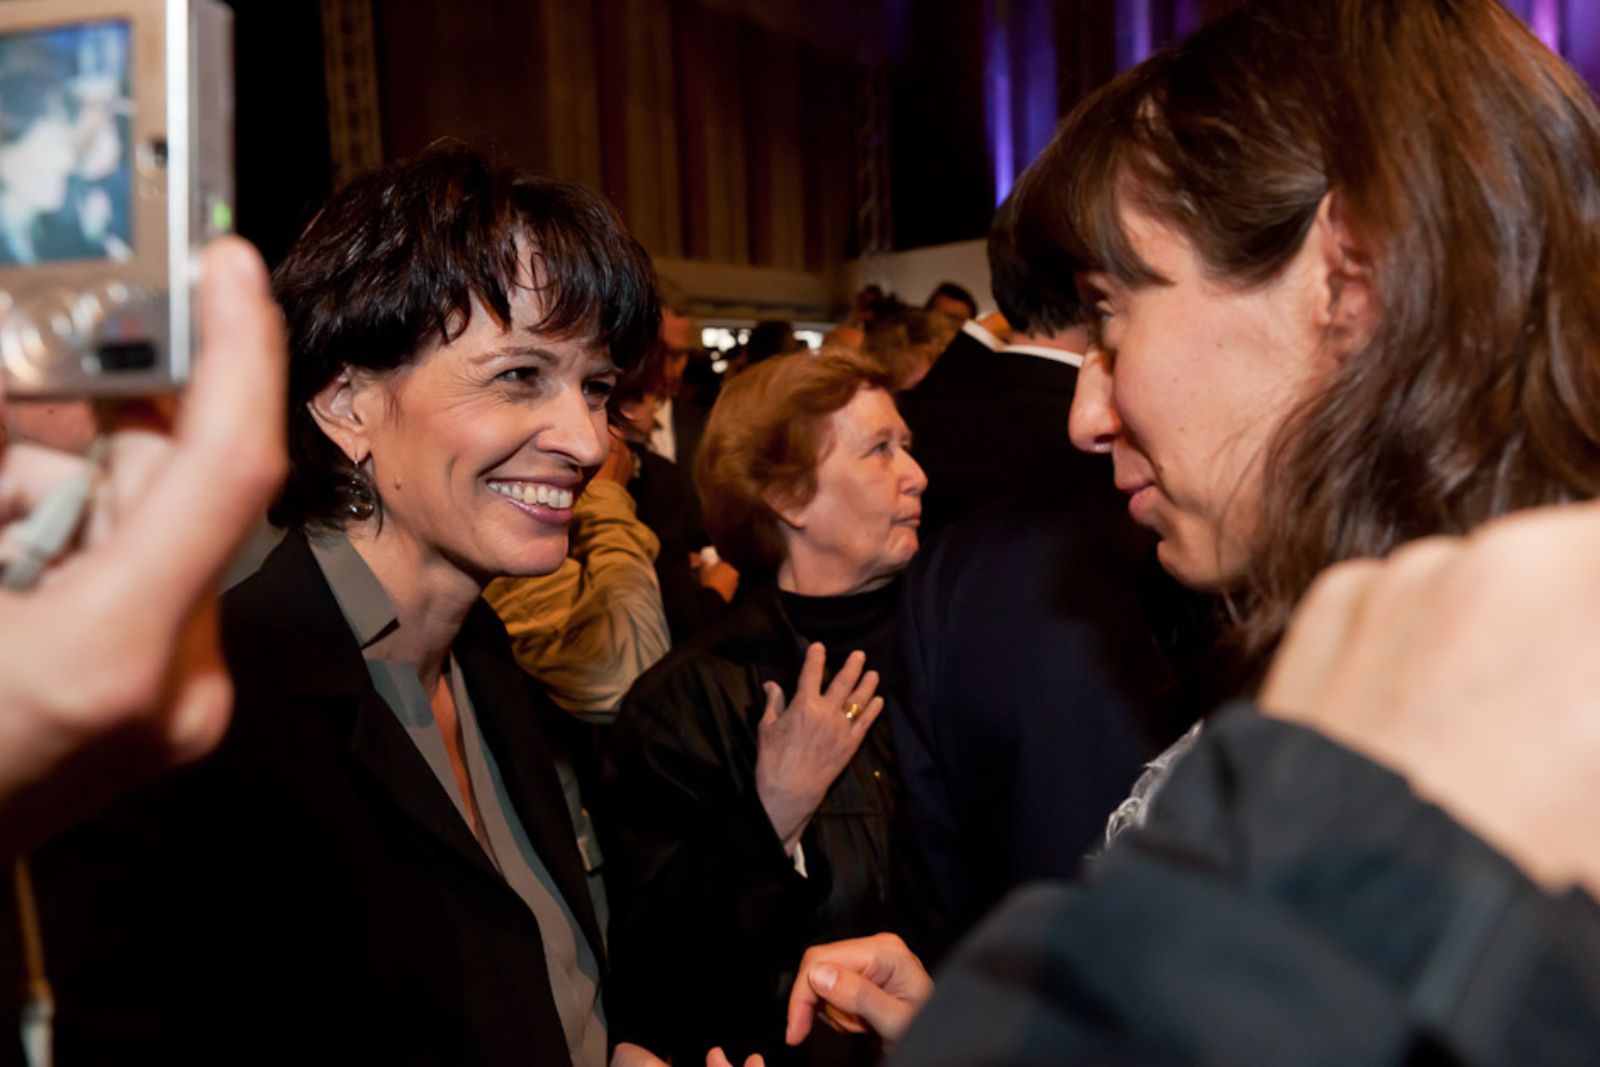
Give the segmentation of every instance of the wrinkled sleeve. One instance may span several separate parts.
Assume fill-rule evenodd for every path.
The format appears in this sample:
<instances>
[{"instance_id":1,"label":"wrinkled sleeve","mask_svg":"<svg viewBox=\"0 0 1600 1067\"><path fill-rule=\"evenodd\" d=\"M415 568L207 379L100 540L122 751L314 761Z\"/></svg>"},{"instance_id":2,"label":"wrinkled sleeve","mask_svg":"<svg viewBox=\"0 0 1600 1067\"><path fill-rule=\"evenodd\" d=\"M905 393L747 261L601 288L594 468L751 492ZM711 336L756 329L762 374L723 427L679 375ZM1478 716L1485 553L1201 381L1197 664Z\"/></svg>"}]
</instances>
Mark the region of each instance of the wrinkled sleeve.
<instances>
[{"instance_id":1,"label":"wrinkled sleeve","mask_svg":"<svg viewBox=\"0 0 1600 1067\"><path fill-rule=\"evenodd\" d=\"M1582 893L1551 896L1437 808L1418 799L1402 779L1313 732L1238 707L1222 714L1174 774L1145 828L1107 852L1083 887L1034 887L1017 894L958 950L894 1062L909 1064L1129 1063L1169 1062L1311 1064L1449 1063L1591 1064L1600 1045L1600 910Z\"/></svg>"},{"instance_id":2,"label":"wrinkled sleeve","mask_svg":"<svg viewBox=\"0 0 1600 1067\"><path fill-rule=\"evenodd\" d=\"M660 547L654 534L637 519L632 498L620 483L597 479L578 498L570 533L569 555L556 572L542 577L500 579L490 584L485 596L507 627L518 663L545 686L553 700L566 711L607 724L633 681L666 653L670 641L654 564Z\"/></svg>"}]
</instances>

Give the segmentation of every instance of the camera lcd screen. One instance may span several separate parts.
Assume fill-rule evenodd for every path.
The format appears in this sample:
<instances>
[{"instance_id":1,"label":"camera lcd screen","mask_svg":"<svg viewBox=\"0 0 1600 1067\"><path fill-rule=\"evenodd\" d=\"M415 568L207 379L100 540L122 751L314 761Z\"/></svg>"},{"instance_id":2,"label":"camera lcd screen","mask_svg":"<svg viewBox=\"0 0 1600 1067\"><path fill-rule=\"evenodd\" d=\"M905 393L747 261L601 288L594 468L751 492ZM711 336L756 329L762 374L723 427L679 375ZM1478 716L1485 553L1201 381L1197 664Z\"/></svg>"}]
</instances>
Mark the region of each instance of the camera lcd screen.
<instances>
[{"instance_id":1,"label":"camera lcd screen","mask_svg":"<svg viewBox=\"0 0 1600 1067\"><path fill-rule=\"evenodd\" d=\"M128 260L132 254L133 100L130 77L130 27L127 21L98 21L0 35L0 267L82 260Z\"/></svg>"}]
</instances>

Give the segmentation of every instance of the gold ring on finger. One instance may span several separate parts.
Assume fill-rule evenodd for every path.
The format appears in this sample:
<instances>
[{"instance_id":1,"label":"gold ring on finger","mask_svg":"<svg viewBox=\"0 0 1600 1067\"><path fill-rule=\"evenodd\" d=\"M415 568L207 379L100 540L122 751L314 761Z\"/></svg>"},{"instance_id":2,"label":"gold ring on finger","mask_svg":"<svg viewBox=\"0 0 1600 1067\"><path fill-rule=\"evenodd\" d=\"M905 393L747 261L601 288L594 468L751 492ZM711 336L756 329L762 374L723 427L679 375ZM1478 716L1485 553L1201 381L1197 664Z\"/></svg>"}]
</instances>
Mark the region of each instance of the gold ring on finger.
<instances>
[{"instance_id":1,"label":"gold ring on finger","mask_svg":"<svg viewBox=\"0 0 1600 1067\"><path fill-rule=\"evenodd\" d=\"M842 709L845 717L848 721L853 723L859 719L863 712L863 706L856 702L852 701L845 704Z\"/></svg>"}]
</instances>

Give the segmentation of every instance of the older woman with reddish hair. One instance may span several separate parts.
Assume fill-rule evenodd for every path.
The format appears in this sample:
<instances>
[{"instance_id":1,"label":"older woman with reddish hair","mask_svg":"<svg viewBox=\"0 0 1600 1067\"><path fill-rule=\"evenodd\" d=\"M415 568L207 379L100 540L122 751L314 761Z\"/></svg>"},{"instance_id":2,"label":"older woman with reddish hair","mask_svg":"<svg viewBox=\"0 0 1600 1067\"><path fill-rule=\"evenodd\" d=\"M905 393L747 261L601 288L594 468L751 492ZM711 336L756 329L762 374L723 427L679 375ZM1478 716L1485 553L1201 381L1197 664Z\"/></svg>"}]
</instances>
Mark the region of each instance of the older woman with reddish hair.
<instances>
[{"instance_id":1,"label":"older woman with reddish hair","mask_svg":"<svg viewBox=\"0 0 1600 1067\"><path fill-rule=\"evenodd\" d=\"M868 933L887 922L889 841L895 782L888 730L873 723L892 696L897 578L917 550L924 475L908 451L909 434L895 407L886 373L860 356L799 354L765 361L728 383L708 423L695 472L709 532L720 553L746 577L746 588L730 617L676 650L635 685L615 726L608 778L619 896L612 938L616 974L642 1044L686 1063L721 1045L738 1061L758 1051L772 1062L869 1062L877 1052L866 1039L827 1034L797 1053L783 1046L784 1002L800 954L815 941Z\"/></svg>"}]
</instances>

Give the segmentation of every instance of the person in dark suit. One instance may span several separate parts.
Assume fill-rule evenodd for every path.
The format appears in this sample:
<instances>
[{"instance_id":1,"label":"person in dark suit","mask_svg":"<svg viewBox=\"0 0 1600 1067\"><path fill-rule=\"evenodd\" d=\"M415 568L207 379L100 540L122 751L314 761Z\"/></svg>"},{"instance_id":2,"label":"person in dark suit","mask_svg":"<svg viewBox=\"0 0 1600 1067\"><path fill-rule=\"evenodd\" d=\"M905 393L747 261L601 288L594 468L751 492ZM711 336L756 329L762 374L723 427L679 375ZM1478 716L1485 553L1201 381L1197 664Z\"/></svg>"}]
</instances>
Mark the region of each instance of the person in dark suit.
<instances>
[{"instance_id":1,"label":"person in dark suit","mask_svg":"<svg viewBox=\"0 0 1600 1067\"><path fill-rule=\"evenodd\" d=\"M290 475L271 516L290 532L257 574L224 596L221 638L238 695L234 721L216 754L38 854L36 872L59 1015L59 1062L492 1064L516 1062L606 1064L614 1028L605 1008L605 953L574 830L575 789L559 778L546 724L556 713L514 662L504 630L479 595L492 576L546 574L565 558L573 501L607 453L606 401L618 373L639 361L658 326L650 261L599 196L577 185L495 171L474 152L446 147L355 181L324 208L275 275L290 334Z\"/></svg>"},{"instance_id":2,"label":"person in dark suit","mask_svg":"<svg viewBox=\"0 0 1600 1067\"><path fill-rule=\"evenodd\" d=\"M905 707L892 721L902 781L895 885L900 932L932 964L1011 889L1033 879L1072 877L1085 856L1103 844L1108 816L1126 799L1142 768L1210 707L1199 687L1210 602L1185 592L1154 564L1154 540L1131 522L1102 457L1078 455L1064 468L1038 472L1022 494L992 500L933 540L908 572L901 615ZM1065 430L1076 372L1065 347L1080 342L1084 309L1074 290L1051 285L1028 269L1014 242L1015 208L1008 201L991 228L989 251L995 299L1018 338L1038 338L976 357L971 405L999 420L1003 406L1052 397L1061 409L1020 421L1014 437L1036 436L1034 463Z\"/></svg>"},{"instance_id":3,"label":"person in dark suit","mask_svg":"<svg viewBox=\"0 0 1600 1067\"><path fill-rule=\"evenodd\" d=\"M1108 818L1126 798L1145 765L1211 707L1194 671L1204 663L1210 603L1184 592L1155 567L1149 539L1102 523L1081 501L1042 500L1008 503L957 524L926 549L909 572L900 616L905 694L901 713L892 719L901 781L895 875L897 929L931 966L1013 888L1040 878L1070 878L1104 842Z\"/></svg>"},{"instance_id":4,"label":"person in dark suit","mask_svg":"<svg viewBox=\"0 0 1600 1067\"><path fill-rule=\"evenodd\" d=\"M1068 431L1068 413L1087 340L1086 309L1075 299L1048 301L1029 295L1016 274L1021 269L1014 250L1014 209L1010 200L995 213L989 243L992 284L997 304L1012 330L1009 343L1002 343L984 325L969 319L918 385L900 396L900 407L930 482L923 515L926 537L993 501L1043 490L1052 494L1064 483L1099 486L1111 479L1106 458L1086 456L1073 447Z\"/></svg>"}]
</instances>

